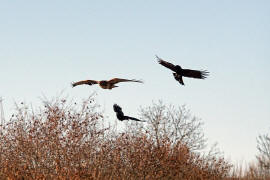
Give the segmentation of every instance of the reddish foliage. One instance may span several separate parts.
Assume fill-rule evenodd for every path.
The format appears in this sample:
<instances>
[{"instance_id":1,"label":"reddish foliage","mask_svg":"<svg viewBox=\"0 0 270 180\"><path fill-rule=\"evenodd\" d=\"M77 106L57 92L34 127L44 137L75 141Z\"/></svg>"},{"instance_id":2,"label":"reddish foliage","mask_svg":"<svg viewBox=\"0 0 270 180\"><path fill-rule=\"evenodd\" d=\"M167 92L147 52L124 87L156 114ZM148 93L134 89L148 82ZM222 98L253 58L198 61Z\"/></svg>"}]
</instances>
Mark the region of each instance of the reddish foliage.
<instances>
[{"instance_id":1,"label":"reddish foliage","mask_svg":"<svg viewBox=\"0 0 270 180\"><path fill-rule=\"evenodd\" d=\"M90 97L79 109L76 104L68 104L66 100L47 103L42 107L39 113L34 113L23 107L18 108L18 112L4 128L2 128L0 138L0 178L3 179L220 179L226 177L230 169L230 165L221 158L210 157L205 157L193 151L179 140L172 143L168 137L160 137L158 147L154 138L142 132L137 134L127 132L113 135L112 128L103 128L103 118L102 114L98 112L98 107Z\"/></svg>"}]
</instances>

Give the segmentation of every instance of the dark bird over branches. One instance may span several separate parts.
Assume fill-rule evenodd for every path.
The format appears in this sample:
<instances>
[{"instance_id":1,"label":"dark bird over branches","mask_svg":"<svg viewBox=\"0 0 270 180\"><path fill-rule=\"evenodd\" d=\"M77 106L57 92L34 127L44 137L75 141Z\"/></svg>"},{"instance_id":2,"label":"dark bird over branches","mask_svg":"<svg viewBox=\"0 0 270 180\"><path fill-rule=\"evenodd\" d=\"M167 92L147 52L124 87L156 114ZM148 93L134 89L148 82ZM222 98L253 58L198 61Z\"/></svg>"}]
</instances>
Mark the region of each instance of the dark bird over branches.
<instances>
[{"instance_id":1,"label":"dark bird over branches","mask_svg":"<svg viewBox=\"0 0 270 180\"><path fill-rule=\"evenodd\" d=\"M131 120L145 122L145 121L137 119L137 118L127 116L126 117L122 111L122 109L119 105L115 104L114 103L113 108L116 113L117 119L121 121L126 120Z\"/></svg>"},{"instance_id":2,"label":"dark bird over branches","mask_svg":"<svg viewBox=\"0 0 270 180\"><path fill-rule=\"evenodd\" d=\"M205 79L209 74L209 72L205 70L200 70L182 69L180 65L175 65L166 61L165 61L157 56L155 57L158 59L158 63L167 68L173 71L174 71L173 75L176 81L177 80L180 84L184 85L183 79L182 77L194 78L199 79Z\"/></svg>"},{"instance_id":3,"label":"dark bird over branches","mask_svg":"<svg viewBox=\"0 0 270 180\"><path fill-rule=\"evenodd\" d=\"M100 87L104 89L108 89L112 90L111 89L119 86L114 85L121 82L134 82L143 83L143 82L139 80L131 79L132 80L126 79L114 78L110 80L103 80L99 81L93 80L85 80L72 83L72 87L76 87L75 86L86 84L84 85L90 85L99 84Z\"/></svg>"}]
</instances>

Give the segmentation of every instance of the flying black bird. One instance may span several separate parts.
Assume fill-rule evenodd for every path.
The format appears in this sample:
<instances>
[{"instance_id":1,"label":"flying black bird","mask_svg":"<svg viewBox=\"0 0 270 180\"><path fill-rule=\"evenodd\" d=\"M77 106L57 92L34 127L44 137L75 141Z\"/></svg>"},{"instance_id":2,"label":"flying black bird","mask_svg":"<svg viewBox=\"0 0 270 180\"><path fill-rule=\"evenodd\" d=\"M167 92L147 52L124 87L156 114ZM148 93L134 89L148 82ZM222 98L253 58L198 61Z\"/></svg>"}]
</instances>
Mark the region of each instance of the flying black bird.
<instances>
[{"instance_id":1,"label":"flying black bird","mask_svg":"<svg viewBox=\"0 0 270 180\"><path fill-rule=\"evenodd\" d=\"M138 121L145 122L145 121L137 119L137 118L127 116L126 117L122 111L122 109L119 105L115 104L114 103L113 108L116 113L117 119L121 121L126 120L133 120Z\"/></svg>"},{"instance_id":2,"label":"flying black bird","mask_svg":"<svg viewBox=\"0 0 270 180\"><path fill-rule=\"evenodd\" d=\"M72 87L74 87L78 85L82 85L84 84L88 85L99 84L100 87L104 89L108 89L112 90L111 89L119 86L114 85L120 82L134 82L143 83L142 81L133 79L131 80L127 79L113 78L113 79L106 81L108 80L95 81L97 80L85 80L72 83Z\"/></svg>"},{"instance_id":3,"label":"flying black bird","mask_svg":"<svg viewBox=\"0 0 270 180\"><path fill-rule=\"evenodd\" d=\"M156 57L158 60L159 64L160 64L165 67L170 69L175 72L173 73L175 80L177 80L180 84L184 85L184 83L182 77L187 77L191 78L204 79L209 75L209 72L205 70L200 70L182 69L180 65L175 65L166 61L165 61L157 56Z\"/></svg>"}]
</instances>

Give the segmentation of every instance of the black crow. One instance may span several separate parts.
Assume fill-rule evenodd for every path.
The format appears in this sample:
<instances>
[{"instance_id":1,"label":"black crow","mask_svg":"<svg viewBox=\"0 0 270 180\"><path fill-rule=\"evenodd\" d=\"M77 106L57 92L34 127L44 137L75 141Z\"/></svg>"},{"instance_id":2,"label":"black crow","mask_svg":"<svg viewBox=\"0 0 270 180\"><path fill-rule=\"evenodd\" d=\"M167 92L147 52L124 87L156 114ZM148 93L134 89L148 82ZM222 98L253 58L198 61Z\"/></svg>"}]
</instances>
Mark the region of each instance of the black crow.
<instances>
[{"instance_id":1,"label":"black crow","mask_svg":"<svg viewBox=\"0 0 270 180\"><path fill-rule=\"evenodd\" d=\"M115 104L114 103L113 108L116 113L117 119L121 121L126 120L131 120L145 122L145 121L137 119L137 118L127 116L126 117L122 111L122 109L119 105Z\"/></svg>"},{"instance_id":2,"label":"black crow","mask_svg":"<svg viewBox=\"0 0 270 180\"><path fill-rule=\"evenodd\" d=\"M175 65L166 61L165 61L157 56L156 56L158 60L159 64L160 64L167 68L168 68L175 72L173 73L175 80L177 80L180 84L184 85L184 83L182 77L187 77L191 78L204 79L209 75L209 72L205 70L200 71L200 70L182 69L181 66L177 65Z\"/></svg>"}]
</instances>

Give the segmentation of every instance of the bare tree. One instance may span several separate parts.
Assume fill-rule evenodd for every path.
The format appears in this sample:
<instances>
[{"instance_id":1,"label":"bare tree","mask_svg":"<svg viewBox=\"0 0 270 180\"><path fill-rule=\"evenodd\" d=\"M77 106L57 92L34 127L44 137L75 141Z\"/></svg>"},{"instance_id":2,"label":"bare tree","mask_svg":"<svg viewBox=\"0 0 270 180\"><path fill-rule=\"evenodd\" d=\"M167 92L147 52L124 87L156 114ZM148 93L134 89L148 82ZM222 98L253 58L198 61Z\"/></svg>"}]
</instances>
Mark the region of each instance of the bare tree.
<instances>
[{"instance_id":1,"label":"bare tree","mask_svg":"<svg viewBox=\"0 0 270 180\"><path fill-rule=\"evenodd\" d=\"M201 124L196 121L192 116L188 116L183 112L187 112L182 107L175 112L170 106L166 107L160 102L150 107L145 109L145 120L149 120L149 123L141 123L134 121L125 121L131 127L128 131L120 133L116 128L110 126L105 128L103 122L104 116L94 98L90 96L89 98L78 103L57 97L56 99L50 100L44 100L42 106L36 110L31 111L26 104L17 105L17 110L9 122L4 127L0 134L0 179L223 179L228 176L229 171L231 167L223 158L213 156L209 158L204 156L199 152L193 152L187 145L198 148L202 146L192 146L191 143L198 144L204 142L195 138L203 137L200 128ZM158 125L155 124L156 117ZM158 141L160 146L156 146ZM179 126L178 130L175 126Z\"/></svg>"},{"instance_id":2,"label":"bare tree","mask_svg":"<svg viewBox=\"0 0 270 180\"><path fill-rule=\"evenodd\" d=\"M203 133L202 128L203 123L196 117L191 115L190 111L183 105L176 108L175 106L171 105L165 105L160 99L156 104L154 101L152 106L145 107L141 107L139 111L140 111L140 118L147 121L147 124L143 128L148 134L154 138L159 147L160 139L168 138L172 143L177 142L181 142L185 144L192 150L199 150L203 149L206 145L206 140Z\"/></svg>"},{"instance_id":3,"label":"bare tree","mask_svg":"<svg viewBox=\"0 0 270 180\"><path fill-rule=\"evenodd\" d=\"M257 155L257 158L260 170L263 176L264 175L266 177L270 177L270 138L268 134L263 134L265 135L259 135L257 139L257 148L259 152L259 155Z\"/></svg>"}]
</instances>

